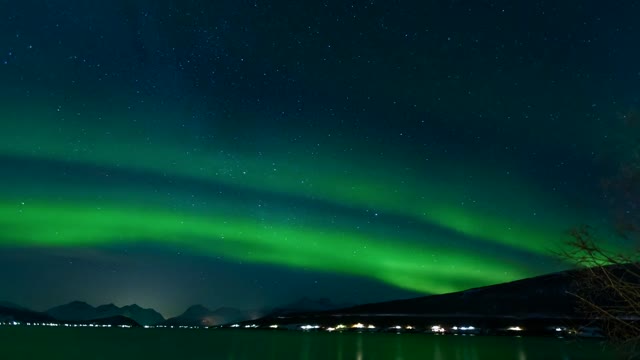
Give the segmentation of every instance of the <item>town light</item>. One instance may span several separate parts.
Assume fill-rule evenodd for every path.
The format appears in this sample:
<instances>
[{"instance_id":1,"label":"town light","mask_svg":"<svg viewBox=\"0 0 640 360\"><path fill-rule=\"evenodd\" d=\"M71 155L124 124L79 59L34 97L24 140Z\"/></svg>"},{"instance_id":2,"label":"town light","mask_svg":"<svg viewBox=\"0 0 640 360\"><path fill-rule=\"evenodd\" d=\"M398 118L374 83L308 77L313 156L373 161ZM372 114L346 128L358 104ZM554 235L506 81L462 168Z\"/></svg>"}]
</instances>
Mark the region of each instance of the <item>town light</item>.
<instances>
[{"instance_id":1,"label":"town light","mask_svg":"<svg viewBox=\"0 0 640 360\"><path fill-rule=\"evenodd\" d=\"M435 325L431 327L431 331L435 333L444 333L445 331L446 330L439 325Z\"/></svg>"},{"instance_id":2,"label":"town light","mask_svg":"<svg viewBox=\"0 0 640 360\"><path fill-rule=\"evenodd\" d=\"M302 325L300 328L303 330L307 331L313 329L319 329L319 326L317 325Z\"/></svg>"}]
</instances>

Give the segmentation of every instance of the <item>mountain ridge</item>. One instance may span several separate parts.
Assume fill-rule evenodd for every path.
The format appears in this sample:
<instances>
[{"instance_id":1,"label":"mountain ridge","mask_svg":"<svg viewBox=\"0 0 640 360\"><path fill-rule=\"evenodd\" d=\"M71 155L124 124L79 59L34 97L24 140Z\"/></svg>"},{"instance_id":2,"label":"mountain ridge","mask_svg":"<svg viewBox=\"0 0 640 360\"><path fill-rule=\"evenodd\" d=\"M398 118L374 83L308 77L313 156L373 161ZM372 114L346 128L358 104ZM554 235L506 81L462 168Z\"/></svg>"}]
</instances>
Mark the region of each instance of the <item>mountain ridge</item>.
<instances>
[{"instance_id":1,"label":"mountain ridge","mask_svg":"<svg viewBox=\"0 0 640 360\"><path fill-rule=\"evenodd\" d=\"M578 299L572 294L579 271L574 269L498 284L473 288L457 292L365 304L333 310L269 315L252 322L260 325L305 323L332 324L340 320L346 322L360 322L373 321L382 324L410 321L418 323L426 322L465 321L499 324L506 324L517 319L531 321L537 323L555 322L560 319L571 321L586 322L585 315L580 312Z\"/></svg>"},{"instance_id":2,"label":"mountain ridge","mask_svg":"<svg viewBox=\"0 0 640 360\"><path fill-rule=\"evenodd\" d=\"M251 319L250 312L228 307L221 307L213 311L200 304L189 306L182 314L175 317L169 318L161 324L168 326L213 326Z\"/></svg>"},{"instance_id":3,"label":"mountain ridge","mask_svg":"<svg viewBox=\"0 0 640 360\"><path fill-rule=\"evenodd\" d=\"M54 307L44 312L56 319L63 321L86 321L97 320L107 318L115 318L119 316L125 317L130 319L141 325L155 325L165 321L164 317L154 309L148 308L143 308L136 304L132 304L121 307L111 304L106 304L94 307L83 301L72 301L72 302Z\"/></svg>"}]
</instances>

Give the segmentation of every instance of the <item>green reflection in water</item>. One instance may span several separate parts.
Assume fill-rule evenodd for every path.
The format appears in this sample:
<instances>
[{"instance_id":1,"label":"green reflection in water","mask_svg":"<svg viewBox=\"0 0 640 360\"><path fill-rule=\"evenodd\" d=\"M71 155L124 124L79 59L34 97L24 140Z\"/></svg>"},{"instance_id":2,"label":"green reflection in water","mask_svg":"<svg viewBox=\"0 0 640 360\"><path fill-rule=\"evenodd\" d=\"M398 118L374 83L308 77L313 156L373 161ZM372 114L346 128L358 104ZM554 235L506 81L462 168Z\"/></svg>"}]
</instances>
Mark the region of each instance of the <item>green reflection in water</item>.
<instances>
[{"instance_id":1,"label":"green reflection in water","mask_svg":"<svg viewBox=\"0 0 640 360\"><path fill-rule=\"evenodd\" d=\"M279 360L296 359L386 360L391 359L404 360L423 359L444 360L537 360L580 360L623 359L608 346L599 341L544 338L438 336L421 334L304 333L300 332L278 331L136 329L62 329L18 327L0 327L0 346L4 358L55 359L172 359L275 359Z\"/></svg>"}]
</instances>

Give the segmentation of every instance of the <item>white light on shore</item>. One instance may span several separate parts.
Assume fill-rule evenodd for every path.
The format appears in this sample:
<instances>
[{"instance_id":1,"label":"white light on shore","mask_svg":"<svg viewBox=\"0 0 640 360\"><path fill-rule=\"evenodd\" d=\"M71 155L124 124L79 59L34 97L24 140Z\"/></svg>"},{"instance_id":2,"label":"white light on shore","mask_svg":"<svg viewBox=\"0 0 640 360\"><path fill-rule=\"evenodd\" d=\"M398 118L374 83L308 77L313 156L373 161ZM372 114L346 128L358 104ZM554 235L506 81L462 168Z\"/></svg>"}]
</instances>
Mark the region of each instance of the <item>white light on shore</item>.
<instances>
[{"instance_id":1,"label":"white light on shore","mask_svg":"<svg viewBox=\"0 0 640 360\"><path fill-rule=\"evenodd\" d=\"M319 329L319 326L317 325L303 325L300 327L302 330L306 330Z\"/></svg>"},{"instance_id":2,"label":"white light on shore","mask_svg":"<svg viewBox=\"0 0 640 360\"><path fill-rule=\"evenodd\" d=\"M446 330L439 325L435 325L431 327L431 331L435 333L444 333L445 331Z\"/></svg>"},{"instance_id":3,"label":"white light on shore","mask_svg":"<svg viewBox=\"0 0 640 360\"><path fill-rule=\"evenodd\" d=\"M510 327L506 330L513 331L522 331L523 329L521 327L517 326L513 326L511 327Z\"/></svg>"}]
</instances>

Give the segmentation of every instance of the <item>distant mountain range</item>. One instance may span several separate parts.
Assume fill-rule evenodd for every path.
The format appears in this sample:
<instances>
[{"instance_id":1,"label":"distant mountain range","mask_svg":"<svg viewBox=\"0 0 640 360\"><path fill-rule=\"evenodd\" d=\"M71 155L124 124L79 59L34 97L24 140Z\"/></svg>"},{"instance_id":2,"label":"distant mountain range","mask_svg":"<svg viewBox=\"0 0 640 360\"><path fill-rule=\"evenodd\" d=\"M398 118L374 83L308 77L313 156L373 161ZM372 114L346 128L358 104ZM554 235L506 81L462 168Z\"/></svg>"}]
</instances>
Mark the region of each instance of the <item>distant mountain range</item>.
<instances>
[{"instance_id":1,"label":"distant mountain range","mask_svg":"<svg viewBox=\"0 0 640 360\"><path fill-rule=\"evenodd\" d=\"M95 308L85 303L76 301L68 304L56 307L46 312L41 312L33 311L12 303L4 302L0 302L0 322L39 323L53 323L84 324L109 325L125 325L134 327L138 327L142 325L134 319L136 318L142 321L151 317L153 313L158 314L154 311L149 309L142 309L135 305L120 308L111 306L106 306Z\"/></svg>"},{"instance_id":2,"label":"distant mountain range","mask_svg":"<svg viewBox=\"0 0 640 360\"><path fill-rule=\"evenodd\" d=\"M446 294L420 297L416 298L361 305L340 310L341 313L358 314L367 314L371 313L384 314L449 315L467 315L491 317L493 316L526 317L542 316L547 317L572 317L581 316L577 311L577 299L568 293L572 290L574 279L573 272L562 272L511 282Z\"/></svg>"},{"instance_id":3,"label":"distant mountain range","mask_svg":"<svg viewBox=\"0 0 640 360\"><path fill-rule=\"evenodd\" d=\"M301 312L320 311L334 310L345 306L332 303L329 299L324 298L315 300L307 297L302 298L289 304L269 309L265 309L258 311L249 311L228 307L222 307L212 311L201 305L195 305L189 308L182 314L176 317L168 319L162 324L169 326L209 326L227 324L249 320L253 320L265 315L272 316L289 314Z\"/></svg>"},{"instance_id":4,"label":"distant mountain range","mask_svg":"<svg viewBox=\"0 0 640 360\"><path fill-rule=\"evenodd\" d=\"M173 326L211 326L230 323L245 320L251 320L252 316L249 312L233 308L223 307L212 311L201 305L195 305L190 307L182 314L176 317L171 318L165 321L162 325Z\"/></svg>"},{"instance_id":5,"label":"distant mountain range","mask_svg":"<svg viewBox=\"0 0 640 360\"><path fill-rule=\"evenodd\" d=\"M409 320L423 322L434 321L439 322L448 319L464 320L483 319L494 324L511 322L515 319L527 319L541 324L540 318L546 321L557 319L579 319L584 316L579 311L578 300L570 294L575 282L576 271L567 271L517 281L446 294L368 304L325 311L302 311L294 313L279 313L271 314L254 322L262 325L275 323L284 324L305 323L332 324L340 320L357 322L370 320L375 318L377 323L402 323Z\"/></svg>"},{"instance_id":6,"label":"distant mountain range","mask_svg":"<svg viewBox=\"0 0 640 360\"><path fill-rule=\"evenodd\" d=\"M120 316L128 318L133 320L140 325L155 325L164 322L164 317L159 313L152 309L145 309L135 304L120 307L110 304L94 307L84 302L79 301L75 301L70 303L53 308L45 312L49 315L56 319L63 321L85 321L116 317Z\"/></svg>"},{"instance_id":7,"label":"distant mountain range","mask_svg":"<svg viewBox=\"0 0 640 360\"><path fill-rule=\"evenodd\" d=\"M14 321L28 323L32 322L35 323L46 323L57 322L56 319L44 313L32 311L10 303L2 302L0 305L0 322L12 322Z\"/></svg>"},{"instance_id":8,"label":"distant mountain range","mask_svg":"<svg viewBox=\"0 0 640 360\"><path fill-rule=\"evenodd\" d=\"M316 300L305 297L289 304L271 309L265 309L258 311L250 311L227 307L222 307L215 310L211 310L201 305L194 305L188 308L183 314L165 320L161 314L152 309L145 309L135 304L119 307L113 304L102 305L95 307L85 302L77 301L54 307L44 312L32 311L14 303L0 301L0 321L37 322L55 322L130 325L134 326L147 325L186 326L212 326L232 323L256 319L267 314L271 316L314 311L325 311L345 307L333 303L327 299L320 299Z\"/></svg>"},{"instance_id":9,"label":"distant mountain range","mask_svg":"<svg viewBox=\"0 0 640 360\"><path fill-rule=\"evenodd\" d=\"M460 292L346 307L333 303L327 299L315 299L304 298L286 305L262 311L246 311L228 307L211 310L201 305L191 306L181 315L165 320L159 313L152 309L144 309L135 304L121 307L111 304L94 307L86 303L78 301L55 307L43 313L31 311L15 304L0 301L0 321L10 320L32 322L68 321L75 322L117 321L122 322L125 318L142 325L191 326L213 326L248 321L259 324L308 322L312 320L318 323L331 323L341 318L346 319L386 318L390 322L395 322L399 319L484 319L488 321L508 322L514 319L580 319L583 315L578 311L579 305L575 297L571 293L577 271L567 271L501 284L471 289Z\"/></svg>"}]
</instances>

